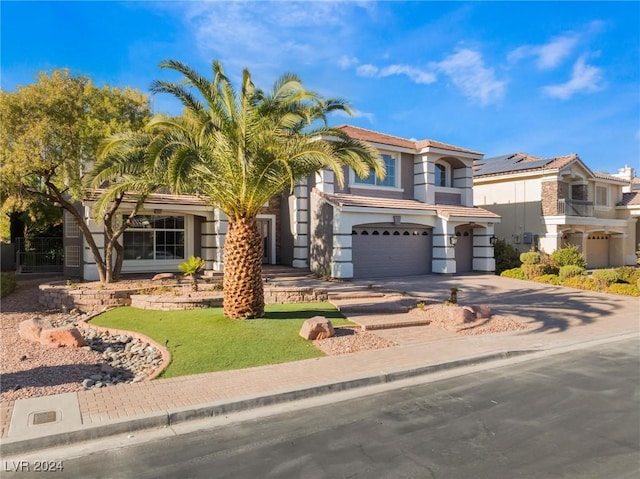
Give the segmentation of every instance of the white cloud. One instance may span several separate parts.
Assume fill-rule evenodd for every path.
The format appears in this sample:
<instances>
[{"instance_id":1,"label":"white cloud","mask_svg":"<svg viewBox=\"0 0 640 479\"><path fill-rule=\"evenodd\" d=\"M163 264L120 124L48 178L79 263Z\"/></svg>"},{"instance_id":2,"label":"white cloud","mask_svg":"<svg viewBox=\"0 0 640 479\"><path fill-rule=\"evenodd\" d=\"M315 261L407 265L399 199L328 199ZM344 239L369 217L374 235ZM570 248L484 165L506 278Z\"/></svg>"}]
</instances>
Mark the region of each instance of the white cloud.
<instances>
[{"instance_id":1,"label":"white cloud","mask_svg":"<svg viewBox=\"0 0 640 479\"><path fill-rule=\"evenodd\" d=\"M391 76L402 75L406 76L415 83L420 84L429 84L436 81L436 76L432 73L408 65L396 64L380 68L370 64L366 64L356 67L357 74L361 76L370 77L382 78Z\"/></svg>"},{"instance_id":2,"label":"white cloud","mask_svg":"<svg viewBox=\"0 0 640 479\"><path fill-rule=\"evenodd\" d=\"M581 93L591 93L599 91L604 88L604 82L601 68L586 64L584 55L576 61L573 67L571 79L565 83L556 85L545 86L542 91L548 96L561 99L570 99L574 94Z\"/></svg>"},{"instance_id":3,"label":"white cloud","mask_svg":"<svg viewBox=\"0 0 640 479\"><path fill-rule=\"evenodd\" d=\"M356 65L358 65L359 61L356 57L351 57L347 55L343 55L338 59L337 63L339 67L343 69L347 69L352 67Z\"/></svg>"},{"instance_id":4,"label":"white cloud","mask_svg":"<svg viewBox=\"0 0 640 479\"><path fill-rule=\"evenodd\" d=\"M371 123L375 123L375 114L370 112L365 112L355 109L351 109L351 116L342 111L337 111L334 113L338 116L349 118L363 118L367 120Z\"/></svg>"},{"instance_id":5,"label":"white cloud","mask_svg":"<svg viewBox=\"0 0 640 479\"><path fill-rule=\"evenodd\" d=\"M504 96L505 88L505 82L496 79L494 70L485 66L482 57L478 52L467 49L463 49L447 57L443 61L432 64L435 69L447 75L455 86L467 97L475 101L479 101L482 105L486 105L498 100Z\"/></svg>"},{"instance_id":6,"label":"white cloud","mask_svg":"<svg viewBox=\"0 0 640 479\"><path fill-rule=\"evenodd\" d=\"M578 43L579 39L578 35L572 33L568 33L557 37L542 45L526 45L518 48L509 53L508 61L515 62L527 57L536 57L536 64L539 69L550 69L555 67L560 64L563 60L570 56Z\"/></svg>"}]
</instances>

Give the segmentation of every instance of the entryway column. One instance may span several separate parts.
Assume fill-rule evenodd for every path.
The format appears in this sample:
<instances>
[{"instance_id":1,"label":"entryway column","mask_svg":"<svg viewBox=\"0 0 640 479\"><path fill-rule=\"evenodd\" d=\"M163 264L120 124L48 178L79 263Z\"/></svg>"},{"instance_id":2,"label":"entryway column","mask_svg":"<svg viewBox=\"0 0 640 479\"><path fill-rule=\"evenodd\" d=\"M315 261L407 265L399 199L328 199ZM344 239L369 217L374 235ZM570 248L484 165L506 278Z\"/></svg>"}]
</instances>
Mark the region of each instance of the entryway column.
<instances>
[{"instance_id":1,"label":"entryway column","mask_svg":"<svg viewBox=\"0 0 640 479\"><path fill-rule=\"evenodd\" d=\"M293 257L292 266L296 268L309 268L309 248L308 250L309 238L309 197L307 180L303 179L294 187L294 191L289 203L291 232L293 236Z\"/></svg>"},{"instance_id":2,"label":"entryway column","mask_svg":"<svg viewBox=\"0 0 640 479\"><path fill-rule=\"evenodd\" d=\"M335 278L340 278L344 279L353 278L354 274L353 270L352 253L352 226L350 222L346 221L341 221L342 214L337 208L334 209L333 226L333 245L331 263L331 276ZM374 257L371 261L375 261Z\"/></svg>"},{"instance_id":3,"label":"entryway column","mask_svg":"<svg viewBox=\"0 0 640 479\"><path fill-rule=\"evenodd\" d=\"M490 224L483 226L476 225L473 230L473 258L472 269L475 271L491 272L495 271L495 264L494 245L491 244L491 239L494 235L494 224Z\"/></svg>"},{"instance_id":4,"label":"entryway column","mask_svg":"<svg viewBox=\"0 0 640 479\"><path fill-rule=\"evenodd\" d=\"M433 248L432 273L451 274L456 272L455 247L452 243L451 238L455 238L455 225L439 217L433 231Z\"/></svg>"}]
</instances>

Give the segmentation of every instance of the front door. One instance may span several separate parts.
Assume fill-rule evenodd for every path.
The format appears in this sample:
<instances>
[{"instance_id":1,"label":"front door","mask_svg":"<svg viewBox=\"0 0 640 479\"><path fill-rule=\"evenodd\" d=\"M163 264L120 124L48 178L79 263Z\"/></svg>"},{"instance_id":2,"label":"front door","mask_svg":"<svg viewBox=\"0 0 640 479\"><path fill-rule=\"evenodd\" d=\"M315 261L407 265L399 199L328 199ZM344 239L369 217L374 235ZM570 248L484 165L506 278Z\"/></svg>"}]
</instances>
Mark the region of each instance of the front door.
<instances>
[{"instance_id":1,"label":"front door","mask_svg":"<svg viewBox=\"0 0 640 479\"><path fill-rule=\"evenodd\" d=\"M270 236L269 238L270 224L271 220L267 219L257 219L258 228L262 237L263 245L263 264L267 264L270 263Z\"/></svg>"}]
</instances>

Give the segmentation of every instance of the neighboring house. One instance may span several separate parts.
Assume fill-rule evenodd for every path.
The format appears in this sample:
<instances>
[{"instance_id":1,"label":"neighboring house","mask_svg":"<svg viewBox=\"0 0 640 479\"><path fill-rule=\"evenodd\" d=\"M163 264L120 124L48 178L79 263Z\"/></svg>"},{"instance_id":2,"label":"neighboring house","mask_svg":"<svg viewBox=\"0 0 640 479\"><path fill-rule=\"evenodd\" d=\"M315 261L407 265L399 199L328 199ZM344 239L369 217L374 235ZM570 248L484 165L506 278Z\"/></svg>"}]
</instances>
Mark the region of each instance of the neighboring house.
<instances>
[{"instance_id":1,"label":"neighboring house","mask_svg":"<svg viewBox=\"0 0 640 479\"><path fill-rule=\"evenodd\" d=\"M475 203L500 215L502 219L495 234L522 251L537 247L548 253L569 244L577 245L586 257L589 269L636 264L637 227L636 222L640 212L634 204L637 200L623 195L623 189L629 186L630 179L592 172L576 154L550 158L538 158L525 153L517 153L475 161L474 192Z\"/></svg>"},{"instance_id":2,"label":"neighboring house","mask_svg":"<svg viewBox=\"0 0 640 479\"><path fill-rule=\"evenodd\" d=\"M305 268L334 278L358 278L435 273L490 272L495 270L493 250L494 225L500 222L499 215L473 206L473 162L482 158L482 153L430 140L414 141L350 126L341 126L348 135L368 142L379 150L387 169L386 179L380 181L372 175L364 179L357 178L352 171L345 169L345 185L341 188L335 183L332 171L322 171L297 184L292 194L272 199L257 218L265 243L265 263ZM192 254L205 258L207 271L223 271L223 248L227 227L226 215L197 198L167 195L152 195L136 220L136 227L127 230L124 235L125 258L123 272L146 272L175 271L179 263ZM97 273L89 251L85 249L84 256L66 253L72 264L68 265L67 274L83 275L87 279L97 279ZM75 244L67 237L67 246L82 247L79 235ZM99 226L93 225L97 235L102 234Z\"/></svg>"}]
</instances>

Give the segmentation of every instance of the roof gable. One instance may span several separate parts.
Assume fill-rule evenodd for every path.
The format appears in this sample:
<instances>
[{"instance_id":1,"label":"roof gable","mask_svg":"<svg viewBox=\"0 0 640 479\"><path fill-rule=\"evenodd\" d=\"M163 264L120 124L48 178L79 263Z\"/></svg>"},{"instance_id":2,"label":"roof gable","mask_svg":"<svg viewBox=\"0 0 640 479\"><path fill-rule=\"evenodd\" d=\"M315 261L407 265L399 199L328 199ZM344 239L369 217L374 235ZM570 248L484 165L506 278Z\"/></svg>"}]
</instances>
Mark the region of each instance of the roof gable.
<instances>
[{"instance_id":1,"label":"roof gable","mask_svg":"<svg viewBox=\"0 0 640 479\"><path fill-rule=\"evenodd\" d=\"M341 125L336 128L345 132L352 138L368 142L410 149L416 153L426 148L437 148L455 152L482 155L482 153L441 142L429 139L416 141L386 134L349 125Z\"/></svg>"}]
</instances>

